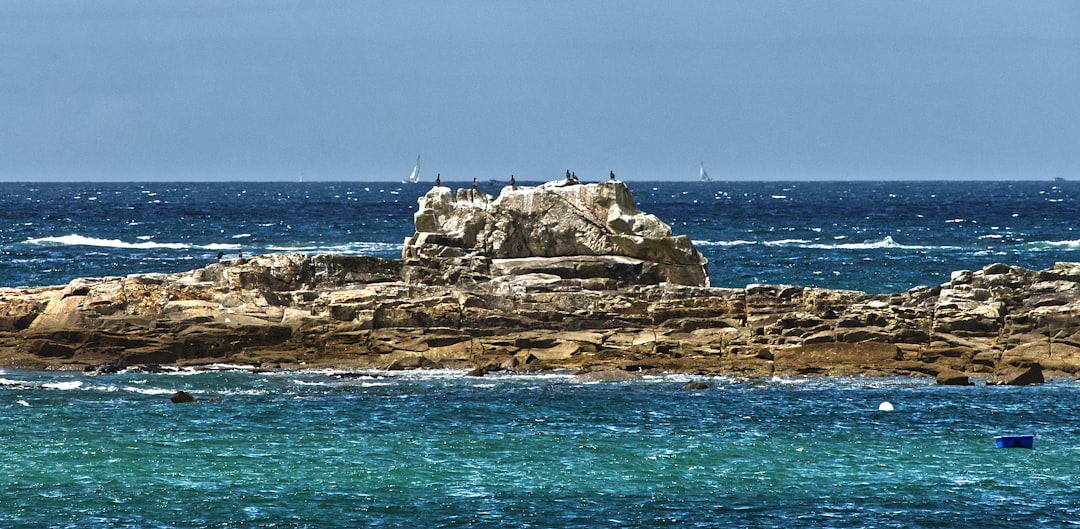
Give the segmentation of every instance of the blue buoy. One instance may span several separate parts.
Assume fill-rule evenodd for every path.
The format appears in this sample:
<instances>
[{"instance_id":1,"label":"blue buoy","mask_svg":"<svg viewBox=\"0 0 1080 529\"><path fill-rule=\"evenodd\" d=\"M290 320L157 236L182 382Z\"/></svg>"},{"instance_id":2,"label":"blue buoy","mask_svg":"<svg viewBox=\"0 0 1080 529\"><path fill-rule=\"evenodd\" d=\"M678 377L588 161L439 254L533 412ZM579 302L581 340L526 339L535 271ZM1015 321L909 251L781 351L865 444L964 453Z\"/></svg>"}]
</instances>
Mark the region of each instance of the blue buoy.
<instances>
[{"instance_id":1,"label":"blue buoy","mask_svg":"<svg viewBox=\"0 0 1080 529\"><path fill-rule=\"evenodd\" d=\"M998 448L1025 448L1032 449L1034 435L1006 435L1004 436L995 436L995 443Z\"/></svg>"}]
</instances>

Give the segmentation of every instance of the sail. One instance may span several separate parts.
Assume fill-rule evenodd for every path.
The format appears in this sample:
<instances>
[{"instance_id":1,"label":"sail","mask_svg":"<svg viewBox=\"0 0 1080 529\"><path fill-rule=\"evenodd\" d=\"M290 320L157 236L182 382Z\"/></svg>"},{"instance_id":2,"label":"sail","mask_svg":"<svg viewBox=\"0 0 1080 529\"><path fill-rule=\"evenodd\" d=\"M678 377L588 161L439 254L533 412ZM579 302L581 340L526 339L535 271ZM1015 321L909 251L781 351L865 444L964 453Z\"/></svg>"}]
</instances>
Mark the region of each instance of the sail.
<instances>
[{"instance_id":1,"label":"sail","mask_svg":"<svg viewBox=\"0 0 1080 529\"><path fill-rule=\"evenodd\" d=\"M416 162L412 171L408 178L403 183L415 183L419 182L419 171L420 155L418 155Z\"/></svg>"},{"instance_id":2,"label":"sail","mask_svg":"<svg viewBox=\"0 0 1080 529\"><path fill-rule=\"evenodd\" d=\"M701 166L700 167L700 177L701 181L707 181L705 182L711 181L711 179L705 170L702 162Z\"/></svg>"}]
</instances>

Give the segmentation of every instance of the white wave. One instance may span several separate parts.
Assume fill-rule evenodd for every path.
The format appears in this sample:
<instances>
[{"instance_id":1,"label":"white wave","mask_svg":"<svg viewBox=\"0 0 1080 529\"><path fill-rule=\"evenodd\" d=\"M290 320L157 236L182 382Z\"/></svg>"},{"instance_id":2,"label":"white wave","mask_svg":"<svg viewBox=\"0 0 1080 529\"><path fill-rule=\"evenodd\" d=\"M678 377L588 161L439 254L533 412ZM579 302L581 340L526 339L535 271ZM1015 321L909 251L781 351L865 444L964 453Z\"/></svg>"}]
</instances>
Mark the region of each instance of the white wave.
<instances>
[{"instance_id":1,"label":"white wave","mask_svg":"<svg viewBox=\"0 0 1080 529\"><path fill-rule=\"evenodd\" d=\"M207 371L243 371L252 372L257 370L257 366L246 364L215 363L204 366L203 369Z\"/></svg>"},{"instance_id":2,"label":"white wave","mask_svg":"<svg viewBox=\"0 0 1080 529\"><path fill-rule=\"evenodd\" d=\"M808 245L809 248L822 249L851 249L855 250L866 249L879 249L886 248L909 249L928 249L932 247L913 245L904 245L897 243L891 236L887 236L883 239L878 241L867 241L860 243L817 244Z\"/></svg>"},{"instance_id":3,"label":"white wave","mask_svg":"<svg viewBox=\"0 0 1080 529\"><path fill-rule=\"evenodd\" d=\"M72 390L80 388L84 383L81 381L67 381L65 382L60 382L48 383L42 384L42 387L46 388L62 390Z\"/></svg>"},{"instance_id":4,"label":"white wave","mask_svg":"<svg viewBox=\"0 0 1080 529\"><path fill-rule=\"evenodd\" d=\"M126 386L122 388L129 392L145 395L171 395L175 393L175 390L160 388L140 388L132 386Z\"/></svg>"},{"instance_id":5,"label":"white wave","mask_svg":"<svg viewBox=\"0 0 1080 529\"><path fill-rule=\"evenodd\" d=\"M877 241L866 241L859 243L848 243L826 244L818 243L808 244L802 247L813 249L834 250L832 249L849 250L888 249L920 250L941 249L956 249L956 247L950 246L907 245L898 243L891 236L887 236L882 239Z\"/></svg>"},{"instance_id":6,"label":"white wave","mask_svg":"<svg viewBox=\"0 0 1080 529\"><path fill-rule=\"evenodd\" d=\"M235 239L250 238L252 237L252 234L248 233L244 233L240 234L234 235L231 238Z\"/></svg>"},{"instance_id":7,"label":"white wave","mask_svg":"<svg viewBox=\"0 0 1080 529\"><path fill-rule=\"evenodd\" d=\"M812 241L801 239L780 239L782 240L771 241L767 241L763 243L767 246L787 246L794 245L799 246L808 244Z\"/></svg>"},{"instance_id":8,"label":"white wave","mask_svg":"<svg viewBox=\"0 0 1080 529\"><path fill-rule=\"evenodd\" d=\"M1080 240L1063 240L1061 241L1037 241L1029 243L1025 246L1035 249L1053 249L1058 250L1063 249L1067 250L1080 249Z\"/></svg>"},{"instance_id":9,"label":"white wave","mask_svg":"<svg viewBox=\"0 0 1080 529\"><path fill-rule=\"evenodd\" d=\"M728 247L732 246L753 245L759 244L757 242L745 240L723 241L694 240L692 241L695 246L701 246L705 247L712 246Z\"/></svg>"},{"instance_id":10,"label":"white wave","mask_svg":"<svg viewBox=\"0 0 1080 529\"><path fill-rule=\"evenodd\" d=\"M395 243L371 242L355 242L346 244L325 246L317 245L297 245L293 246L277 245L271 245L266 247L267 251L276 252L305 253L323 253L366 254L376 252L400 252L403 244Z\"/></svg>"},{"instance_id":11,"label":"white wave","mask_svg":"<svg viewBox=\"0 0 1080 529\"><path fill-rule=\"evenodd\" d=\"M26 243L30 244L41 245L85 246L98 247L133 249L151 249L158 248L181 249L188 249L192 245L181 243L163 243L149 242L132 243L123 241L116 239L102 239L74 234L64 236L27 239Z\"/></svg>"},{"instance_id":12,"label":"white wave","mask_svg":"<svg viewBox=\"0 0 1080 529\"><path fill-rule=\"evenodd\" d=\"M811 241L804 239L783 239L772 241L749 241L745 240L723 241L707 241L697 240L693 241L693 245L705 247L713 246L726 247L744 245L761 245L773 247L782 247L786 246L820 250L862 250L885 249L920 250L930 250L935 249L940 250L959 249L954 246L939 246L911 245L898 243L891 236L887 236L882 239L874 241L835 243L831 244ZM837 236L833 240L844 240L847 236Z\"/></svg>"},{"instance_id":13,"label":"white wave","mask_svg":"<svg viewBox=\"0 0 1080 529\"><path fill-rule=\"evenodd\" d=\"M298 379L292 379L291 382L297 385L302 386L328 386L328 384L324 382L312 381L306 381Z\"/></svg>"},{"instance_id":14,"label":"white wave","mask_svg":"<svg viewBox=\"0 0 1080 529\"><path fill-rule=\"evenodd\" d=\"M215 243L213 244L205 245L197 247L200 249L213 250L235 250L241 248L241 245L237 244L229 244Z\"/></svg>"}]
</instances>

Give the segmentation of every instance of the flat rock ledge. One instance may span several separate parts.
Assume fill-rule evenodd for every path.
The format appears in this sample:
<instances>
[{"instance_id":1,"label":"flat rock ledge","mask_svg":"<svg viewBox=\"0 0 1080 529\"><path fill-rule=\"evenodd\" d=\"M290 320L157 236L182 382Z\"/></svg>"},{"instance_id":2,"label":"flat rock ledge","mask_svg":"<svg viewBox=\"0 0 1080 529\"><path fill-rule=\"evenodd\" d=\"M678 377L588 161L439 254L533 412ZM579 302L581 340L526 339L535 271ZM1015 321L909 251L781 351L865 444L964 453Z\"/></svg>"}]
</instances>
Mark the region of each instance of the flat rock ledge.
<instances>
[{"instance_id":1,"label":"flat rock ledge","mask_svg":"<svg viewBox=\"0 0 1080 529\"><path fill-rule=\"evenodd\" d=\"M569 369L584 372L659 372L738 376L803 375L859 376L924 375L954 384L967 383L966 377L982 377L1004 383L1032 383L1047 377L1075 377L1080 369L1080 263L1061 263L1040 272L996 263L977 271L957 271L946 284L887 295L783 285L752 285L739 289L686 286L669 282L621 287L614 281L569 277L531 270L464 285L429 285L402 281L402 261L357 256L274 254L243 260L229 260L185 273L78 279L65 286L0 289L0 365L13 368L92 370L118 366L240 364L272 368L401 369L450 368L471 370L473 374Z\"/></svg>"}]
</instances>

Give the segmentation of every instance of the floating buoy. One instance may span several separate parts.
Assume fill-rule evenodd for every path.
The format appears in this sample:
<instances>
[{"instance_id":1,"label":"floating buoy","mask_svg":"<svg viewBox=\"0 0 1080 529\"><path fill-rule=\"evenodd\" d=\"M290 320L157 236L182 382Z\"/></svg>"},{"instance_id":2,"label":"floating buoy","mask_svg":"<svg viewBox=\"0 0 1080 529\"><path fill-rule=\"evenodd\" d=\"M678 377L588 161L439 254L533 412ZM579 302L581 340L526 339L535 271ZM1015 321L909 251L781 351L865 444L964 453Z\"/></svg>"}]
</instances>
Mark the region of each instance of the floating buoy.
<instances>
[{"instance_id":1,"label":"floating buoy","mask_svg":"<svg viewBox=\"0 0 1080 529\"><path fill-rule=\"evenodd\" d=\"M994 436L997 448L1033 448L1033 441L1034 435L1005 435L1003 436Z\"/></svg>"},{"instance_id":2,"label":"floating buoy","mask_svg":"<svg viewBox=\"0 0 1080 529\"><path fill-rule=\"evenodd\" d=\"M889 402L888 401L884 401L878 406L878 410L881 411L886 411L886 412L894 410L894 406Z\"/></svg>"}]
</instances>

